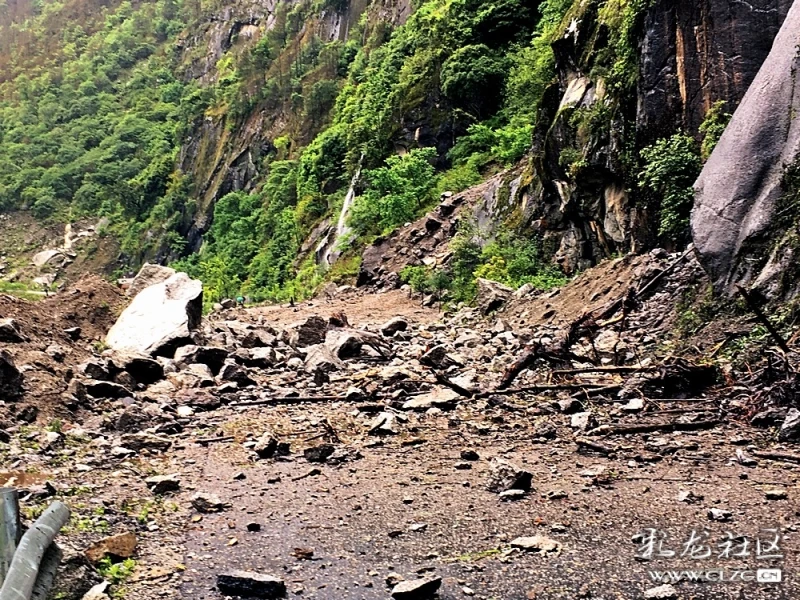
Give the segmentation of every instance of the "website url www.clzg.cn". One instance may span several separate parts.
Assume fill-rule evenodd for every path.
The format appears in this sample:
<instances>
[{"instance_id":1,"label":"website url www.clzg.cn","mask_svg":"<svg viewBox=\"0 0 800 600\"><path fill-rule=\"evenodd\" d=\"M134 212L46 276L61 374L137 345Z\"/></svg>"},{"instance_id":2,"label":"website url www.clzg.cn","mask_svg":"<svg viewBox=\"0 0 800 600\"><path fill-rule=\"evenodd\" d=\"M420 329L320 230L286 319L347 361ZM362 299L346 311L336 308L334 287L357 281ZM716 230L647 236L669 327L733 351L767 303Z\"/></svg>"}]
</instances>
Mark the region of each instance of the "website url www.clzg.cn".
<instances>
[{"instance_id":1,"label":"website url www.clzg.cn","mask_svg":"<svg viewBox=\"0 0 800 600\"><path fill-rule=\"evenodd\" d=\"M651 580L660 583L677 583L681 581L706 582L743 582L776 583L782 582L782 569L776 569L739 570L733 569L705 569L703 570L682 570L648 571Z\"/></svg>"}]
</instances>

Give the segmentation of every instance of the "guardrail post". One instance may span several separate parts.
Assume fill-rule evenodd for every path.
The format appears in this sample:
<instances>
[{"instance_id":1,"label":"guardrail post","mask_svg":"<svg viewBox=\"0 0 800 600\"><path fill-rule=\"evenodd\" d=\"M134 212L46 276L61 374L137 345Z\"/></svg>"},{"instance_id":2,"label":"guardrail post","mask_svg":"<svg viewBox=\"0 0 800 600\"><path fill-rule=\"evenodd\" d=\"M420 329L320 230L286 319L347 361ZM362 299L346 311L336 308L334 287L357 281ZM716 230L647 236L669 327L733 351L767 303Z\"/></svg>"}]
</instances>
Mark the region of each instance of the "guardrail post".
<instances>
[{"instance_id":1,"label":"guardrail post","mask_svg":"<svg viewBox=\"0 0 800 600\"><path fill-rule=\"evenodd\" d=\"M56 501L48 508L22 537L12 560L11 566L0 591L0 600L30 600L42 560L46 550L52 543L57 533L68 521L70 514L69 508L61 502Z\"/></svg>"},{"instance_id":2,"label":"guardrail post","mask_svg":"<svg viewBox=\"0 0 800 600\"><path fill-rule=\"evenodd\" d=\"M9 570L21 536L21 529L18 491L13 488L0 488L0 585L4 581Z\"/></svg>"}]
</instances>

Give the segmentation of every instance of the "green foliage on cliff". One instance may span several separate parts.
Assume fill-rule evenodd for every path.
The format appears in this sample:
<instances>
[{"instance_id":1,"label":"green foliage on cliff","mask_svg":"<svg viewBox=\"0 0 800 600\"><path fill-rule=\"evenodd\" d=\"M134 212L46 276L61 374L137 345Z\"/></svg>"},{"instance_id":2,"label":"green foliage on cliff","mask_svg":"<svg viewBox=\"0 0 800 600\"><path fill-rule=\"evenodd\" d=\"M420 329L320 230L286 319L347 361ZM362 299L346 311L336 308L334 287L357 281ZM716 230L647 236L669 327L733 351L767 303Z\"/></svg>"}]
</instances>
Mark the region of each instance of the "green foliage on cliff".
<instances>
[{"instance_id":1,"label":"green foliage on cliff","mask_svg":"<svg viewBox=\"0 0 800 600\"><path fill-rule=\"evenodd\" d=\"M671 137L663 139L642 150L641 154L645 164L640 176L640 186L656 195L659 200L660 212L659 234L673 241L681 241L688 235L689 219L694 197L693 185L702 169L702 162L698 145L694 139L684 134L677 134Z\"/></svg>"}]
</instances>

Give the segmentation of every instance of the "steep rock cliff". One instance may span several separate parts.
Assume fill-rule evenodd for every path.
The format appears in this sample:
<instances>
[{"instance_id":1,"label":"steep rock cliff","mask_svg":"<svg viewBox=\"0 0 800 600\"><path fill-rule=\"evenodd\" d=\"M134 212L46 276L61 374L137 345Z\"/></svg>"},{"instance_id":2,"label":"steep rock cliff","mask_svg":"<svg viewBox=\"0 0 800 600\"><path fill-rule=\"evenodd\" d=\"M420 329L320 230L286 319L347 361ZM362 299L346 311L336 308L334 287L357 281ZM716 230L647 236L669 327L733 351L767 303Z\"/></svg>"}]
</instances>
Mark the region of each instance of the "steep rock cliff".
<instances>
[{"instance_id":1,"label":"steep rock cliff","mask_svg":"<svg viewBox=\"0 0 800 600\"><path fill-rule=\"evenodd\" d=\"M639 148L681 130L699 138L699 127L711 106L720 99L735 108L744 95L766 57L791 3L786 0L758 0L750 3L707 0L702 2L659 0L640 15L634 26L635 51L639 57L637 85L629 89L608 89L608 70L601 62L609 42L609 26L598 17L598 3L590 3L576 15L562 38L555 45L559 81L545 96L533 145L535 177L530 185L520 190L519 199L532 228L557 248L555 259L567 272L585 268L614 253L641 250L658 242L655 233L656 209L643 200L635 179Z\"/></svg>"},{"instance_id":2,"label":"steep rock cliff","mask_svg":"<svg viewBox=\"0 0 800 600\"><path fill-rule=\"evenodd\" d=\"M703 264L719 291L734 293L736 284L754 284L768 296L797 293L798 287L796 279L798 243L796 228L798 206L791 196L800 149L800 91L797 86L797 74L800 67L800 2L795 2L766 60L705 167L696 185L697 194L692 219L693 237Z\"/></svg>"}]
</instances>

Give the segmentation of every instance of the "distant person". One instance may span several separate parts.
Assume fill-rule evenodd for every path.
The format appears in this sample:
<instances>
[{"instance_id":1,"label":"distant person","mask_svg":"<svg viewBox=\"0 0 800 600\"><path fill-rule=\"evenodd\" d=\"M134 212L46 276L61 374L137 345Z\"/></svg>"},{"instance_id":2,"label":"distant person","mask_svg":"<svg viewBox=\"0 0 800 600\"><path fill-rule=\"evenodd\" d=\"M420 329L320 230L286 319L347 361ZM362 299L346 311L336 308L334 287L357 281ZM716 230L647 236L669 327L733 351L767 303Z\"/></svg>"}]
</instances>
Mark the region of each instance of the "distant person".
<instances>
[{"instance_id":1,"label":"distant person","mask_svg":"<svg viewBox=\"0 0 800 600\"><path fill-rule=\"evenodd\" d=\"M244 308L245 304L245 298L240 295L236 297L236 301L237 307L239 307Z\"/></svg>"}]
</instances>

